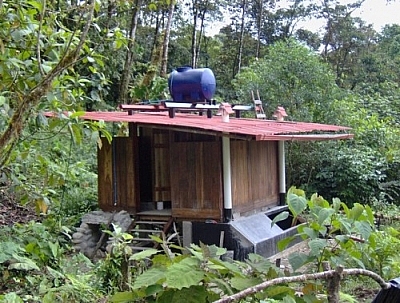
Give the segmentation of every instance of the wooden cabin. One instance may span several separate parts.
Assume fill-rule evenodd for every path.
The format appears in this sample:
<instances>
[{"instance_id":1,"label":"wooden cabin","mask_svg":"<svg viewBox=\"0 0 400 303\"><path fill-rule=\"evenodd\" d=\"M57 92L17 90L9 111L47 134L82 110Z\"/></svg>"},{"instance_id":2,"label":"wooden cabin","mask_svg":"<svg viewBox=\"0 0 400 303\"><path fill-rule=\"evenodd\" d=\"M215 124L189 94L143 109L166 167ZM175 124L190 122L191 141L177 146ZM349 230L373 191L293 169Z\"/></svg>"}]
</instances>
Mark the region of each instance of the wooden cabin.
<instances>
[{"instance_id":1,"label":"wooden cabin","mask_svg":"<svg viewBox=\"0 0 400 303\"><path fill-rule=\"evenodd\" d=\"M352 138L348 127L298 122L232 118L227 122L223 122L220 116L207 117L193 114L177 114L172 119L164 112L139 113L115 112L88 112L82 118L92 120L102 120L110 122L126 122L129 126L129 137L115 137L110 144L104 137L102 141L102 148L98 150L99 205L101 209L108 211L126 210L133 214L155 208L157 202L163 202L163 209L169 209L171 217L181 220L214 220L218 222L227 222L235 216L242 216L274 207L282 203L282 194L286 193L282 186L284 171L282 165L284 154L279 152L282 143L289 140L332 140ZM317 136L312 134L319 131Z\"/></svg>"},{"instance_id":2,"label":"wooden cabin","mask_svg":"<svg viewBox=\"0 0 400 303\"><path fill-rule=\"evenodd\" d=\"M109 212L125 210L138 220L145 218L149 220L162 219L182 223L184 245L200 242L221 245L221 234L225 234L222 245L235 252L235 259L243 259L251 252L267 256L277 253L276 241L295 232L283 226L271 228L271 219L284 203L284 198L286 189L285 174L284 141L335 140L352 138L348 127L310 123L256 119L229 118L212 115L205 116L191 113L169 113L163 110L158 111L153 109L150 113L136 110L109 112L86 112L82 119L110 122L123 122L128 124L129 135L124 137L114 137L111 143L103 137L101 146L98 150L98 196L100 209Z\"/></svg>"}]
</instances>

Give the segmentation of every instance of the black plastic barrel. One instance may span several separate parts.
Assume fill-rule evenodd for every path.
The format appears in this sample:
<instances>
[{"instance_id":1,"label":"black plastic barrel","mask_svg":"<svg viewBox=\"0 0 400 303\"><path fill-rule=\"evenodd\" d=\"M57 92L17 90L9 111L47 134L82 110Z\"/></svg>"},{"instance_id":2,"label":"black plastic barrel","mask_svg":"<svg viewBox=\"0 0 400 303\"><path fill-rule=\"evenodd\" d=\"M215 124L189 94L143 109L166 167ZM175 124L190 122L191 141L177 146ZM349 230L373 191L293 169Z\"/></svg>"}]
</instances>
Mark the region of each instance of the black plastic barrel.
<instances>
[{"instance_id":1,"label":"black plastic barrel","mask_svg":"<svg viewBox=\"0 0 400 303\"><path fill-rule=\"evenodd\" d=\"M173 101L178 102L189 102L191 103L211 101L215 93L216 87L216 82L215 77L211 69L207 68L199 68L193 69L190 67L179 67L170 74L168 81L169 89Z\"/></svg>"}]
</instances>

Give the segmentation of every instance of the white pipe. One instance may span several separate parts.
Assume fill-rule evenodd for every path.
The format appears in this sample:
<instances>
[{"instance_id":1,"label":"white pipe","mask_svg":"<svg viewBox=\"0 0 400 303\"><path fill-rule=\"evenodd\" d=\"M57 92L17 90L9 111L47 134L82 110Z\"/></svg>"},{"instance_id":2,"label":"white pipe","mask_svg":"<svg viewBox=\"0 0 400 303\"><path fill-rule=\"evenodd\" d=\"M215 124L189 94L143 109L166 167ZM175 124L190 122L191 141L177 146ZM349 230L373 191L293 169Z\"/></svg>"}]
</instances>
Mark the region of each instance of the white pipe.
<instances>
[{"instance_id":1,"label":"white pipe","mask_svg":"<svg viewBox=\"0 0 400 303\"><path fill-rule=\"evenodd\" d=\"M285 162L285 148L284 141L278 141L278 153L279 169L278 167L279 173L279 185L280 203L284 205L284 197L286 193L286 183Z\"/></svg>"},{"instance_id":2,"label":"white pipe","mask_svg":"<svg viewBox=\"0 0 400 303\"><path fill-rule=\"evenodd\" d=\"M227 210L231 210L232 208L232 201L231 180L231 169L230 148L230 138L228 137L222 137L222 141L223 173L223 177L224 199L224 209Z\"/></svg>"}]
</instances>

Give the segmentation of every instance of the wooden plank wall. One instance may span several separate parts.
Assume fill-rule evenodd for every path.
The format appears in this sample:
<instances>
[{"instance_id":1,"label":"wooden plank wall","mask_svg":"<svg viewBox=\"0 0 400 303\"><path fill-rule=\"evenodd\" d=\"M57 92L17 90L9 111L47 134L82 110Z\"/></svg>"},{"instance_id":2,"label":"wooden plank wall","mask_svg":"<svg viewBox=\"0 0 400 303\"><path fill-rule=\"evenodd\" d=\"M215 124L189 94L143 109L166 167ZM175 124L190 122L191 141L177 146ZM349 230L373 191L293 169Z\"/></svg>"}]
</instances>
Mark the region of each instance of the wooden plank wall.
<instances>
[{"instance_id":1,"label":"wooden plank wall","mask_svg":"<svg viewBox=\"0 0 400 303\"><path fill-rule=\"evenodd\" d=\"M269 141L264 141L260 142L254 141L247 141L231 140L231 159L232 181L232 201L234 213L243 213L250 212L264 208L278 205L279 200L278 167L278 146L277 142Z\"/></svg>"},{"instance_id":2,"label":"wooden plank wall","mask_svg":"<svg viewBox=\"0 0 400 303\"><path fill-rule=\"evenodd\" d=\"M153 196L155 201L171 201L170 173L170 132L165 130L157 129L153 129L153 171L153 177L154 191Z\"/></svg>"},{"instance_id":3,"label":"wooden plank wall","mask_svg":"<svg viewBox=\"0 0 400 303\"><path fill-rule=\"evenodd\" d=\"M136 137L115 137L110 145L106 139L102 138L102 147L98 152L98 178L99 182L98 186L99 202L99 206L102 210L111 211L125 210L131 213L136 213L139 199L138 194L140 190L137 190L138 179L137 167L135 166L137 155L137 146ZM113 169L113 151L114 155L115 166ZM115 144L114 148L111 144Z\"/></svg>"},{"instance_id":4,"label":"wooden plank wall","mask_svg":"<svg viewBox=\"0 0 400 303\"><path fill-rule=\"evenodd\" d=\"M112 145L108 143L107 138L101 138L102 145L100 150L98 147L97 157L98 175L98 201L100 209L104 210L108 210L113 204L113 188L112 157Z\"/></svg>"},{"instance_id":5,"label":"wooden plank wall","mask_svg":"<svg viewBox=\"0 0 400 303\"><path fill-rule=\"evenodd\" d=\"M222 183L221 144L220 140L212 142L177 142L171 143L170 151L171 157L171 189L172 215L175 217L196 220L201 220L212 219L220 221L223 216Z\"/></svg>"}]
</instances>

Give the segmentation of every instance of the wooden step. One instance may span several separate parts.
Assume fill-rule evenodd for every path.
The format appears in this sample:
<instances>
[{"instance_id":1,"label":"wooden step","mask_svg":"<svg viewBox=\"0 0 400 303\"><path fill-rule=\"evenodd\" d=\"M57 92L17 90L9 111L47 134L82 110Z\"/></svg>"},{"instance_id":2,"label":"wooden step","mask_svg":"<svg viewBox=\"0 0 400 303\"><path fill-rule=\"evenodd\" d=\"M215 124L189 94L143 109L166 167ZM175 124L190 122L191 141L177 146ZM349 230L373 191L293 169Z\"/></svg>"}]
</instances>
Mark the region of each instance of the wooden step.
<instances>
[{"instance_id":1,"label":"wooden step","mask_svg":"<svg viewBox=\"0 0 400 303\"><path fill-rule=\"evenodd\" d=\"M135 225L145 224L152 225L164 225L168 222L166 221L146 221L138 220L140 221L135 221Z\"/></svg>"},{"instance_id":2,"label":"wooden step","mask_svg":"<svg viewBox=\"0 0 400 303\"><path fill-rule=\"evenodd\" d=\"M162 230L146 229L133 229L132 232L137 233L135 232L140 233L161 233L162 231Z\"/></svg>"}]
</instances>

